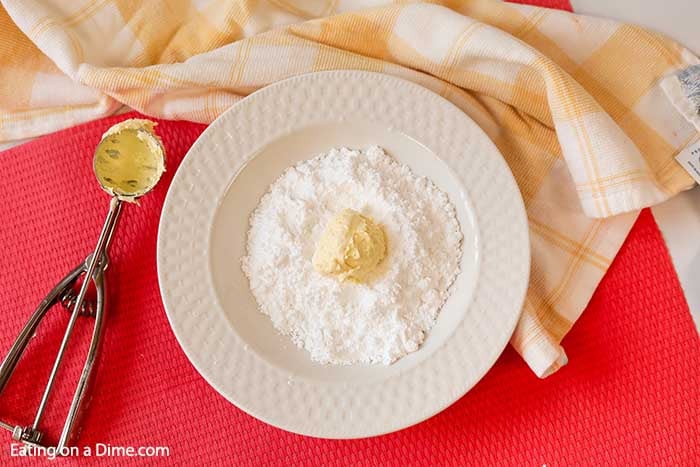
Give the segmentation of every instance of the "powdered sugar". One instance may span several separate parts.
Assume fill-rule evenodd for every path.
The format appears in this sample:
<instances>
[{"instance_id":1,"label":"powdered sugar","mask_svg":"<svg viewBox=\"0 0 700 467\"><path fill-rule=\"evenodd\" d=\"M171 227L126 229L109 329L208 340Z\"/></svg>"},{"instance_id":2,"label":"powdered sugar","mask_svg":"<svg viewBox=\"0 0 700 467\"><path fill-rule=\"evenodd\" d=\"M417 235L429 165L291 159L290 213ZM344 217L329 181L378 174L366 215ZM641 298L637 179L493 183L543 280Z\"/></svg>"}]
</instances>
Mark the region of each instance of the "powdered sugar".
<instances>
[{"instance_id":1,"label":"powdered sugar","mask_svg":"<svg viewBox=\"0 0 700 467\"><path fill-rule=\"evenodd\" d=\"M461 255L462 235L454 207L445 194L426 178L415 176L407 166L398 163L377 146L365 150L335 149L289 168L270 187L251 216L246 256L242 260L242 266L261 311L270 317L276 329L307 350L316 362L340 364L390 362L418 349L448 296L450 286L458 273ZM330 219L346 207L371 217L384 228L388 243L387 256L367 285L344 282L320 274L313 268L311 260L319 237Z\"/></svg>"}]
</instances>

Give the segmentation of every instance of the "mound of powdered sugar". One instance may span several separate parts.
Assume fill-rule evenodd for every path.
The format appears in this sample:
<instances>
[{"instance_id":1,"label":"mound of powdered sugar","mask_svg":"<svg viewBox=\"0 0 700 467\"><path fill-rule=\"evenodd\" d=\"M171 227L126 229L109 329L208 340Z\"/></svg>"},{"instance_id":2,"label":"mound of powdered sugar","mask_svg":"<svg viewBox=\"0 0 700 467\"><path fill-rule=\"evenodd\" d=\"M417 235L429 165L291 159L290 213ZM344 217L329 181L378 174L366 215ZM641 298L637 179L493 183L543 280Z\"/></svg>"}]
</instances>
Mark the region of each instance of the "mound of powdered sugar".
<instances>
[{"instance_id":1,"label":"mound of powdered sugar","mask_svg":"<svg viewBox=\"0 0 700 467\"><path fill-rule=\"evenodd\" d=\"M389 363L419 348L448 296L450 287L459 271L462 235L455 211L446 194L424 177L416 177L407 166L398 163L377 146L365 150L335 149L289 168L270 187L251 216L247 242L247 255L242 260L242 267L261 311L270 317L276 329L307 350L316 362L339 364L366 363ZM337 213L347 207L371 217L384 228L387 239L387 256L367 284L346 283L322 275L311 266L316 244L325 226Z\"/></svg>"}]
</instances>

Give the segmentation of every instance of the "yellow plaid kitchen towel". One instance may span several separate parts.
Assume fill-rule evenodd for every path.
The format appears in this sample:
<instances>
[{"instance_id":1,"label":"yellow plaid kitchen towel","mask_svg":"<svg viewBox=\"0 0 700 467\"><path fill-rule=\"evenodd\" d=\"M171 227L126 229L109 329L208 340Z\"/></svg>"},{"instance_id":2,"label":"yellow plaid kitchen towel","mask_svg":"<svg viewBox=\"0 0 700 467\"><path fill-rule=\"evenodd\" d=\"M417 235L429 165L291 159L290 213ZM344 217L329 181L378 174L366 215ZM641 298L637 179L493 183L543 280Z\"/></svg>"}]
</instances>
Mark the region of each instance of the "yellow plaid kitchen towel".
<instances>
[{"instance_id":1,"label":"yellow plaid kitchen towel","mask_svg":"<svg viewBox=\"0 0 700 467\"><path fill-rule=\"evenodd\" d=\"M156 117L209 122L250 92L292 75L328 69L358 69L382 72L416 82L449 99L479 124L496 143L512 169L527 206L532 246L532 275L523 313L511 342L538 376L550 375L568 361L560 343L586 305L627 234L640 208L663 201L693 184L673 158L699 135L666 99L659 83L664 76L699 61L691 53L663 36L635 26L553 10L486 0L441 0L429 2L391 2L387 0L2 0L0 11L0 142L42 134L113 113L124 105Z\"/></svg>"}]
</instances>

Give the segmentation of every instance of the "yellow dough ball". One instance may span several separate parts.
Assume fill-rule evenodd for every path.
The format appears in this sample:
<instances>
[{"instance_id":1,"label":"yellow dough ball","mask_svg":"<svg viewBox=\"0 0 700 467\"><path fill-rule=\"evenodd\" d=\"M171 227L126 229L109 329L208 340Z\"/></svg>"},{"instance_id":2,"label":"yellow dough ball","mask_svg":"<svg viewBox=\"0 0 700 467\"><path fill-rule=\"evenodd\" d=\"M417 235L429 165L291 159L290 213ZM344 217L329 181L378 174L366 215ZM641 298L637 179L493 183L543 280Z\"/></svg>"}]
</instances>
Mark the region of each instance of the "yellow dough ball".
<instances>
[{"instance_id":1,"label":"yellow dough ball","mask_svg":"<svg viewBox=\"0 0 700 467\"><path fill-rule=\"evenodd\" d=\"M325 228L318 243L312 259L312 263L316 270L323 274L335 276L341 281L350 280L357 282L364 282L370 273L379 265L386 255L386 238L383 229L370 218L350 209L344 209L333 218Z\"/></svg>"}]
</instances>

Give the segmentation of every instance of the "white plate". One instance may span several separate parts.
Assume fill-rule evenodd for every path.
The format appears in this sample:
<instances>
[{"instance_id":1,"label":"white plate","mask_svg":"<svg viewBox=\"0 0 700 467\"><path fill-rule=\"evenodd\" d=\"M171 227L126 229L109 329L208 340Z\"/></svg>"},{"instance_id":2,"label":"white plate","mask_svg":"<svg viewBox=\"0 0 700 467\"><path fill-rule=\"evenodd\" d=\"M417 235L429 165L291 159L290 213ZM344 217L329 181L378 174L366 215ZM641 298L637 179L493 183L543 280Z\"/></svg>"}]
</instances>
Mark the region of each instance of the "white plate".
<instances>
[{"instance_id":1,"label":"white plate","mask_svg":"<svg viewBox=\"0 0 700 467\"><path fill-rule=\"evenodd\" d=\"M272 425L301 434L331 438L355 438L377 435L401 429L434 415L461 397L488 371L507 344L520 313L529 276L529 241L524 206L514 179L498 150L474 122L449 102L418 85L381 74L353 71L332 71L299 76L270 86L239 102L209 126L191 148L174 177L162 213L158 238L158 275L165 308L176 337L193 365L219 393L248 413ZM258 312L241 267L249 216L268 187L288 166L339 145L359 148L377 144L418 174L430 177L454 202L465 238L461 272L436 323L422 347L391 366L325 366L312 362L307 354L275 331L268 317Z\"/></svg>"}]
</instances>

